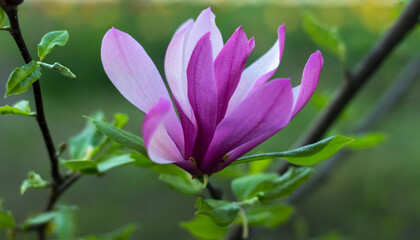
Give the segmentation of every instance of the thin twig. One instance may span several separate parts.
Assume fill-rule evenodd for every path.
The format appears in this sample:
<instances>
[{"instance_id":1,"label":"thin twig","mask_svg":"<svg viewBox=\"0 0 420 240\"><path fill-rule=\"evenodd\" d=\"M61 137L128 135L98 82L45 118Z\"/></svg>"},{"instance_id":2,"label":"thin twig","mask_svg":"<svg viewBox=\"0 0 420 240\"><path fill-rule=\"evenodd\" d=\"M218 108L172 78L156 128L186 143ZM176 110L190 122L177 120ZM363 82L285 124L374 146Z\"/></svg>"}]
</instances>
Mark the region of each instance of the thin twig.
<instances>
[{"instance_id":1,"label":"thin twig","mask_svg":"<svg viewBox=\"0 0 420 240\"><path fill-rule=\"evenodd\" d=\"M53 181L53 185L59 185L62 181L62 177L59 171L58 158L56 154L55 146L52 139L46 119L44 110L42 97L40 84L39 79L32 84L33 88L35 102L36 108L36 119L42 133L47 150L49 155L51 168L51 174ZM19 24L18 15L18 6L14 7L10 7L4 9L9 19L11 27L10 33L14 39L16 43L26 64L33 60L28 50L22 35Z\"/></svg>"},{"instance_id":2,"label":"thin twig","mask_svg":"<svg viewBox=\"0 0 420 240\"><path fill-rule=\"evenodd\" d=\"M413 60L403 69L394 82L383 95L378 102L372 109L365 119L354 131L355 134L361 134L366 132L378 124L378 122L384 118L384 115L386 115L404 95L413 83L420 78L420 59ZM344 161L353 151L348 150L343 150L335 155L312 176L309 181L300 187L288 200L289 203L296 204L304 199L315 190L316 190L319 185L324 182L336 167Z\"/></svg>"},{"instance_id":3,"label":"thin twig","mask_svg":"<svg viewBox=\"0 0 420 240\"><path fill-rule=\"evenodd\" d=\"M45 210L46 212L52 210L54 206L57 201L68 188L70 187L78 180L82 177L82 174L78 173L75 174L60 185L59 186L55 191L51 191L50 197L49 197L47 205Z\"/></svg>"},{"instance_id":4,"label":"thin twig","mask_svg":"<svg viewBox=\"0 0 420 240\"><path fill-rule=\"evenodd\" d=\"M36 119L41 130L48 153L50 161L52 182L50 195L45 210L45 212L51 211L62 194L80 178L82 174L76 174L68 178L63 178L59 170L58 155L49 130L45 115L39 79L32 84L33 88L34 96L36 107ZM0 0L0 7L7 13L10 23L10 32L16 43L25 62L28 63L33 60L27 48L20 29L18 17L18 5L23 2L20 0L8 0L6 1ZM24 229L25 232L32 231L36 231L38 235L39 240L46 240L46 224L32 226L28 229Z\"/></svg>"},{"instance_id":5,"label":"thin twig","mask_svg":"<svg viewBox=\"0 0 420 240\"><path fill-rule=\"evenodd\" d=\"M347 81L344 81L328 108L319 116L315 122L305 134L297 146L302 146L310 144L320 140L330 127L332 126L339 115L360 89L378 69L379 67L389 55L392 51L417 24L420 12L420 0L412 0L410 4L405 9L399 18L391 28L378 42L357 66L354 71L349 73ZM284 173L292 164L286 163L279 168L278 173Z\"/></svg>"}]
</instances>

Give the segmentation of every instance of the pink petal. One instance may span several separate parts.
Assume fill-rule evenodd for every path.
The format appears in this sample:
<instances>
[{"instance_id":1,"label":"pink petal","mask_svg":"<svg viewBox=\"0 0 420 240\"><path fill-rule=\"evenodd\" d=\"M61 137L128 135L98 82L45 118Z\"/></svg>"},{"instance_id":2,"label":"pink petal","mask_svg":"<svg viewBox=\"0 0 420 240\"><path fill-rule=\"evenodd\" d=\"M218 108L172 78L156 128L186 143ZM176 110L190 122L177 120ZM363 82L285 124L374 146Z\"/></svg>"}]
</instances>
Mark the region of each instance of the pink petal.
<instances>
[{"instance_id":1,"label":"pink petal","mask_svg":"<svg viewBox=\"0 0 420 240\"><path fill-rule=\"evenodd\" d=\"M323 63L323 59L322 55L320 51L317 51L311 55L308 60L306 64L303 72L301 84L293 89L294 100L294 104L292 116L293 117L304 107L309 100L313 94L317 86L319 79Z\"/></svg>"},{"instance_id":2,"label":"pink petal","mask_svg":"<svg viewBox=\"0 0 420 240\"><path fill-rule=\"evenodd\" d=\"M141 45L128 34L111 27L102 40L101 54L102 63L106 73L115 86L124 97L134 105L147 114L151 108L156 105L160 98L170 99L168 92L160 75L154 64Z\"/></svg>"},{"instance_id":3,"label":"pink petal","mask_svg":"<svg viewBox=\"0 0 420 240\"><path fill-rule=\"evenodd\" d=\"M200 168L204 172L214 172L221 165L226 166L234 159L230 157L223 164L222 159L226 154L239 147L246 146L241 150L241 154L245 153L279 131L289 123L293 104L293 97L289 79L277 79L269 82L251 92L234 110L221 121L217 127L215 135L208 150L207 154Z\"/></svg>"},{"instance_id":4,"label":"pink petal","mask_svg":"<svg viewBox=\"0 0 420 240\"><path fill-rule=\"evenodd\" d=\"M188 20L181 24L179 28L176 30L174 35L175 35L181 31L183 31L185 29L191 29L194 23L194 20L192 19L188 19Z\"/></svg>"},{"instance_id":5,"label":"pink petal","mask_svg":"<svg viewBox=\"0 0 420 240\"><path fill-rule=\"evenodd\" d=\"M185 54L184 58L188 61L197 43L202 37L206 33L210 32L211 34L210 38L212 46L212 50L213 60L218 54L223 46L223 40L220 32L218 28L215 23L215 16L212 12L210 7L201 12L197 18L192 28L187 42Z\"/></svg>"},{"instance_id":6,"label":"pink petal","mask_svg":"<svg viewBox=\"0 0 420 240\"><path fill-rule=\"evenodd\" d=\"M151 160L155 162L160 164L173 163L179 161L185 161L181 153L173 140L169 135L165 128L165 122L172 119L167 119L170 115L171 109L173 109L170 100L166 99L160 99L158 103L150 110L143 122L142 128L144 141L146 149Z\"/></svg>"},{"instance_id":7,"label":"pink petal","mask_svg":"<svg viewBox=\"0 0 420 240\"><path fill-rule=\"evenodd\" d=\"M224 116L228 106L229 101L237 86L241 77L242 72L245 66L248 57L254 46L253 38L249 41L241 27L239 27L225 45L217 57L214 63L216 83L218 90L218 107L217 122L220 122Z\"/></svg>"},{"instance_id":8,"label":"pink petal","mask_svg":"<svg viewBox=\"0 0 420 240\"><path fill-rule=\"evenodd\" d=\"M197 43L196 47L193 52L187 68L188 90L188 97L196 118L198 133L197 131L196 147L194 150L194 156L197 160L201 158L200 156L205 153L215 131L217 114L217 89L215 81L212 53L212 46L210 40L210 32L202 37Z\"/></svg>"},{"instance_id":9,"label":"pink petal","mask_svg":"<svg viewBox=\"0 0 420 240\"><path fill-rule=\"evenodd\" d=\"M230 100L228 108L227 113L231 112L246 96L252 89L265 83L268 79L272 77L276 71L280 63L282 56L284 47L285 37L285 25L283 25L278 28L278 39L271 49L256 61L248 67L243 71L242 76L235 92Z\"/></svg>"},{"instance_id":10,"label":"pink petal","mask_svg":"<svg viewBox=\"0 0 420 240\"><path fill-rule=\"evenodd\" d=\"M186 40L187 34L190 29L186 25L186 27L175 34L170 43L167 49L165 57L164 65L166 77L172 93L178 104L180 108L178 108L179 111L183 111L189 119L192 119L193 112L189 103L187 94L188 92L186 74L186 68L187 63L184 59L184 48Z\"/></svg>"}]
</instances>

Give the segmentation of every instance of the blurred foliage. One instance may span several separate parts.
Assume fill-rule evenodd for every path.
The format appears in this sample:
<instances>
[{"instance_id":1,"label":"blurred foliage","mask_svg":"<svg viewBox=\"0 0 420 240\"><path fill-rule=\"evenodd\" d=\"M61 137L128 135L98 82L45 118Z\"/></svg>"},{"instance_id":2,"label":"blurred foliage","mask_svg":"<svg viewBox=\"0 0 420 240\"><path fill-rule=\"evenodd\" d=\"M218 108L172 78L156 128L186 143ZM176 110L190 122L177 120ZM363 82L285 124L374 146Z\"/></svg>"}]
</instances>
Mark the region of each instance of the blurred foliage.
<instances>
[{"instance_id":1,"label":"blurred foliage","mask_svg":"<svg viewBox=\"0 0 420 240\"><path fill-rule=\"evenodd\" d=\"M129 33L141 43L163 75L163 61L167 45L176 28L188 18L194 18L206 6L198 4L153 5L145 1L125 0L114 3L89 1L85 3L68 4L58 1L54 3L48 1L26 2L20 10L22 30L32 55L36 56L37 45L44 34L56 29L67 29L72 37L66 47L50 53L49 59L56 59L63 62L77 75L77 79L68 80L53 71L44 71L42 84L47 114L56 143L81 130L86 120L81 117L102 107L106 115L116 112L128 112L132 120L126 128L140 136L142 116L140 112L123 99L108 80L102 68L99 54L102 37L111 25ZM356 239L413 239L420 234L418 227L420 223L420 191L416 184L420 179L417 149L419 130L415 127L420 118L418 106L420 86L416 84L388 119L377 126L381 132L386 132L387 140L378 147L358 152L321 188L296 211L273 205L273 209L283 209L283 214L295 212L296 217L278 231L262 233L259 239L273 239L281 234L286 239L305 239L318 237L322 239L340 239L340 235ZM226 3L211 6L225 41L240 24L247 34L256 38L256 47L249 60L254 61L275 42L277 26L286 23L286 41L284 55L276 77L291 77L294 85L298 84L307 57L319 47L303 31L301 14L303 10L310 12L326 25L336 26L347 48L346 59L350 69L362 58L402 9L401 5L385 5L379 0L369 0L360 5L343 6L289 5L258 4L252 5L230 5ZM138 167L124 167L107 173L107 178L84 178L64 196L63 201L80 207L71 217L74 228L61 230L63 238L69 232L78 236L100 236L109 229L114 229L129 222L141 222L144 227L133 233L132 239L190 239L188 232L179 229L179 220L188 221L193 215L194 198L179 195L161 182L153 172ZM31 118L0 116L0 196L6 199L7 209L12 209L17 222L22 222L37 209L43 209L46 190L30 191L21 196L19 188L29 169L48 177L47 156L36 125ZM351 113L333 131L345 132L357 123L406 62L417 52L420 34L417 28L397 49L354 102ZM288 149L320 110L308 105L287 128L252 153L273 152ZM23 64L16 47L7 32L0 31L0 85L5 86L8 77L14 68ZM329 95L343 80L340 63L335 56L321 48L325 62L318 91ZM247 172L258 173L272 164L268 161L247 168L241 165L227 170L239 177ZM247 213L250 223L271 226L273 220L261 209L261 214ZM186 228L194 229L195 225L208 224L208 216L199 216L190 222L181 224ZM31 93L2 100L0 106L12 105L23 97L32 100ZM217 238L226 232L225 228L216 225L208 230ZM225 178L211 179L225 190L230 187ZM0 215L10 225L14 219L8 212L1 210ZM62 229L59 215L55 217L51 226ZM113 239L106 235L102 238L93 237L88 239ZM120 231L132 233L130 226ZM6 92L3 86L0 90L0 96ZM72 159L66 152L62 158ZM275 221L282 223L280 217Z\"/></svg>"}]
</instances>

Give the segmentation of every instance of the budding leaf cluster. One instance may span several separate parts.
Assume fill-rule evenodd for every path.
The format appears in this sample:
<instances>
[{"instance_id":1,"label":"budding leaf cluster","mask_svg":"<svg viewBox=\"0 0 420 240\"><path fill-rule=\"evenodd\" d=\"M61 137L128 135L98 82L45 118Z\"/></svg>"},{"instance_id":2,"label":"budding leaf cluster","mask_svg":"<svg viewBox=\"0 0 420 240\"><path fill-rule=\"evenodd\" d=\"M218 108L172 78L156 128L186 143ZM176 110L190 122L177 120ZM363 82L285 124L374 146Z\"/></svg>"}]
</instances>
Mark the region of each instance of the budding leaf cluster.
<instances>
[{"instance_id":1,"label":"budding leaf cluster","mask_svg":"<svg viewBox=\"0 0 420 240\"><path fill-rule=\"evenodd\" d=\"M20 191L22 195L26 192L27 189L31 188L40 189L46 187L48 184L48 182L43 179L42 178L40 175L32 171L31 170L28 174L28 178L23 181L25 182L22 183Z\"/></svg>"},{"instance_id":2,"label":"budding leaf cluster","mask_svg":"<svg viewBox=\"0 0 420 240\"><path fill-rule=\"evenodd\" d=\"M44 36L38 46L38 54L40 61L32 61L26 64L21 67L16 68L10 75L6 86L6 91L5 98L10 95L14 95L26 92L33 83L41 78L41 66L50 69L55 70L59 72L64 76L70 78L76 78L76 76L72 73L70 69L57 62L53 64L49 64L42 62L43 59L52 51L55 46L63 46L67 43L69 36L67 30L61 31L56 31L48 33ZM0 26L2 26L4 12L0 11Z\"/></svg>"}]
</instances>

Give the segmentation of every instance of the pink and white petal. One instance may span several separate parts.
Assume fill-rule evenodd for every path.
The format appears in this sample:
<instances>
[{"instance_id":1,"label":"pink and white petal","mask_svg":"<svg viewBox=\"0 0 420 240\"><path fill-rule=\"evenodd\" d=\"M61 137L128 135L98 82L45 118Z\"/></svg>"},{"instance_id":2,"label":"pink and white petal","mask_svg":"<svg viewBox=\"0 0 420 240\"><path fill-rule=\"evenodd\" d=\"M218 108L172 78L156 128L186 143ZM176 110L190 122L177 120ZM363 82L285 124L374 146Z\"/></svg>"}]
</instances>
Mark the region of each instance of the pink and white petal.
<instances>
[{"instance_id":1,"label":"pink and white petal","mask_svg":"<svg viewBox=\"0 0 420 240\"><path fill-rule=\"evenodd\" d=\"M184 135L182 126L177 114L172 104L171 103L171 108L169 113L164 122L164 126L168 134L174 142L181 153L183 157L184 155L185 146L184 139Z\"/></svg>"},{"instance_id":2,"label":"pink and white petal","mask_svg":"<svg viewBox=\"0 0 420 240\"><path fill-rule=\"evenodd\" d=\"M210 38L212 46L212 50L213 60L216 58L223 46L223 40L220 31L216 25L215 20L215 16L209 7L201 12L197 18L193 26L189 35L185 51L185 58L187 63L197 43L202 36L208 32L212 33L211 34Z\"/></svg>"},{"instance_id":3,"label":"pink and white petal","mask_svg":"<svg viewBox=\"0 0 420 240\"><path fill-rule=\"evenodd\" d=\"M229 101L235 90L239 82L248 57L254 47L253 43L253 39L249 42L245 33L240 26L234 33L224 46L214 62L215 76L218 92L218 105L217 122L220 122L223 118L227 109Z\"/></svg>"},{"instance_id":4,"label":"pink and white petal","mask_svg":"<svg viewBox=\"0 0 420 240\"><path fill-rule=\"evenodd\" d=\"M268 52L267 52L261 57L243 71L240 81L229 103L227 113L230 113L246 96L253 88L257 87L256 84L259 86L263 84L274 75L280 63L282 56L284 47L285 37L285 25L283 25L278 28L278 39Z\"/></svg>"},{"instance_id":5,"label":"pink and white petal","mask_svg":"<svg viewBox=\"0 0 420 240\"><path fill-rule=\"evenodd\" d=\"M159 164L163 164L172 163L179 161L183 161L184 159L181 153L173 140L169 135L165 128L165 123L170 113L173 108L170 100L166 99L160 99L158 103L150 110L143 122L142 128L144 141L148 154L151 160Z\"/></svg>"},{"instance_id":6,"label":"pink and white petal","mask_svg":"<svg viewBox=\"0 0 420 240\"><path fill-rule=\"evenodd\" d=\"M175 35L181 31L183 31L185 29L191 29L194 23L194 21L191 17L191 19L189 19L180 25L180 27L177 27L179 28L175 31L174 35Z\"/></svg>"},{"instance_id":7,"label":"pink and white petal","mask_svg":"<svg viewBox=\"0 0 420 240\"><path fill-rule=\"evenodd\" d=\"M156 105L160 98L170 99L168 92L162 79L156 67L141 45L128 34L111 27L105 35L102 42L101 51L101 58L104 69L109 78L123 96L134 105L147 114L151 108Z\"/></svg>"},{"instance_id":8,"label":"pink and white petal","mask_svg":"<svg viewBox=\"0 0 420 240\"><path fill-rule=\"evenodd\" d=\"M218 96L213 63L212 52L212 46L210 40L210 32L207 32L197 43L190 60L187 69L188 91L188 97L195 116L198 130L193 157L200 159L204 155L213 136L216 127L217 111L217 100Z\"/></svg>"},{"instance_id":9,"label":"pink and white petal","mask_svg":"<svg viewBox=\"0 0 420 240\"><path fill-rule=\"evenodd\" d=\"M289 79L277 79L269 82L253 91L228 115L221 121L217 127L214 137L209 148L206 156L200 168L202 172L210 173L215 171L219 166L224 164L221 160L226 154L243 145L248 147L242 151L248 151L286 126L290 121L293 104L293 97Z\"/></svg>"},{"instance_id":10,"label":"pink and white petal","mask_svg":"<svg viewBox=\"0 0 420 240\"><path fill-rule=\"evenodd\" d=\"M188 100L188 91L186 75L186 66L187 62L184 61L184 47L186 39L186 35L189 30L187 26L183 29L176 34L175 34L170 43L167 49L164 63L165 73L170 89L180 108L178 111L183 111L188 118L191 119L193 114L191 107Z\"/></svg>"},{"instance_id":11,"label":"pink and white petal","mask_svg":"<svg viewBox=\"0 0 420 240\"><path fill-rule=\"evenodd\" d=\"M302 77L301 85L297 86L298 87L293 88L294 102L294 106L292 116L293 117L304 107L309 100L313 94L317 86L323 64L323 59L322 55L320 51L317 51L311 55L308 60L305 66Z\"/></svg>"}]
</instances>

